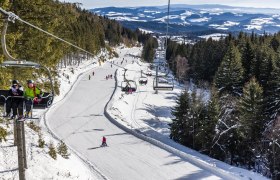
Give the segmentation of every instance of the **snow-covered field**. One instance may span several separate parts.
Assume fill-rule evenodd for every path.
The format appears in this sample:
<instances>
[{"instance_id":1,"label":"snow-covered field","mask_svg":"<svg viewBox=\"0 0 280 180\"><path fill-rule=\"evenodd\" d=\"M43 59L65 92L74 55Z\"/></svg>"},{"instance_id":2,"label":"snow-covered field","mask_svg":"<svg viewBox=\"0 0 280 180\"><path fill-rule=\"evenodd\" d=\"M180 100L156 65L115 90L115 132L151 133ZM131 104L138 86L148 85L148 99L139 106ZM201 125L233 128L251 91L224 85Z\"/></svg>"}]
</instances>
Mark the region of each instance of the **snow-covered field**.
<instances>
[{"instance_id":1,"label":"snow-covered field","mask_svg":"<svg viewBox=\"0 0 280 180\"><path fill-rule=\"evenodd\" d=\"M202 18L191 19L188 21L193 22L197 22L195 23L204 22L208 22L211 18L206 17L202 17Z\"/></svg>"},{"instance_id":2,"label":"snow-covered field","mask_svg":"<svg viewBox=\"0 0 280 180\"><path fill-rule=\"evenodd\" d=\"M212 34L200 36L199 37L208 40L206 39L212 38L213 40L217 40L217 41L221 39L222 38L226 38L224 37L228 36L228 34L227 34L216 33Z\"/></svg>"},{"instance_id":3,"label":"snow-covered field","mask_svg":"<svg viewBox=\"0 0 280 180\"><path fill-rule=\"evenodd\" d=\"M65 142L71 150L70 159L64 159L58 155L58 159L54 160L47 154L48 150L47 146L41 149L37 146L38 134L26 126L27 158L28 168L26 172L27 179L222 179L265 179L264 177L246 170L230 166L224 163L208 157L174 142L168 138L169 134L168 124L172 117L170 110L175 104L175 100L183 88L175 84L175 91L154 93L152 86L153 78L148 78L148 83L145 87L139 85L140 70L147 71L148 67L138 59L133 58L140 54L141 48L118 48L117 51L120 57L111 60L119 66L124 58L129 62L122 64L128 69L126 78L137 82L137 92L127 95L120 91L120 86L123 76L123 69L118 69L117 74L118 85L111 101L105 110L113 117L115 121L130 130L137 138L113 125L103 114L104 108L113 92L115 87L114 79L105 80L105 76L114 73L116 67L111 68L110 64L106 63L100 67L96 67L95 60L85 61L78 67L70 67L60 70L61 92L60 96L56 98L53 107L43 116L44 111L35 111L35 116L41 116L40 121L34 120L35 124L39 124L42 128L43 137L47 144L51 142L58 145L57 137ZM0 144L0 179L18 179L17 164L17 154L16 149L13 145L13 136L9 134L8 141ZM109 148L99 148L101 138L104 134L108 139ZM96 75L89 80L88 76L92 73L93 68ZM47 124L52 132L48 132ZM207 91L204 96L208 96Z\"/></svg>"}]
</instances>

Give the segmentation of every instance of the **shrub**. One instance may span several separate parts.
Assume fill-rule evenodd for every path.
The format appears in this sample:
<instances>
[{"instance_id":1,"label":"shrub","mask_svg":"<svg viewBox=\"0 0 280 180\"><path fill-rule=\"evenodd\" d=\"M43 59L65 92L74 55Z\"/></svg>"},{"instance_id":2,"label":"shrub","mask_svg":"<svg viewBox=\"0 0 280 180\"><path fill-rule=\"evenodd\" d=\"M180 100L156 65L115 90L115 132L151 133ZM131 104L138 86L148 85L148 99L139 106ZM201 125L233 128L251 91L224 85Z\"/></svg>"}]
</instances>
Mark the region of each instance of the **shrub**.
<instances>
[{"instance_id":1,"label":"shrub","mask_svg":"<svg viewBox=\"0 0 280 180\"><path fill-rule=\"evenodd\" d=\"M63 158L68 159L70 155L68 152L68 149L65 143L61 141L58 145L57 150L59 155L60 154Z\"/></svg>"},{"instance_id":2,"label":"shrub","mask_svg":"<svg viewBox=\"0 0 280 180\"><path fill-rule=\"evenodd\" d=\"M2 142L2 140L6 141L6 138L8 134L7 130L0 126L0 142Z\"/></svg>"},{"instance_id":3,"label":"shrub","mask_svg":"<svg viewBox=\"0 0 280 180\"><path fill-rule=\"evenodd\" d=\"M49 144L49 150L48 154L54 159L56 160L57 158L57 152L52 142Z\"/></svg>"},{"instance_id":4,"label":"shrub","mask_svg":"<svg viewBox=\"0 0 280 180\"><path fill-rule=\"evenodd\" d=\"M39 133L38 145L40 148L44 148L45 144L45 142L42 137L42 135L43 134Z\"/></svg>"},{"instance_id":5,"label":"shrub","mask_svg":"<svg viewBox=\"0 0 280 180\"><path fill-rule=\"evenodd\" d=\"M41 131L41 128L33 122L32 121L28 123L27 122L27 126L31 129L38 133Z\"/></svg>"}]
</instances>

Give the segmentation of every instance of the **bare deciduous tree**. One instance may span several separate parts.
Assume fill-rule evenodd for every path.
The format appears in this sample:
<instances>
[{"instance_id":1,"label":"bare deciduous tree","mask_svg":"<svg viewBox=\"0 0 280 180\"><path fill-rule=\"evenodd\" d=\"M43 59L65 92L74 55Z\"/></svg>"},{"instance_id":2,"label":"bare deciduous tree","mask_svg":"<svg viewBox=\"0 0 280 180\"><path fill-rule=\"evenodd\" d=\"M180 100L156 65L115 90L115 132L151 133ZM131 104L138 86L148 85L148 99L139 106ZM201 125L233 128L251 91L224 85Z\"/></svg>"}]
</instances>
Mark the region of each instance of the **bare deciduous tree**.
<instances>
[{"instance_id":1,"label":"bare deciduous tree","mask_svg":"<svg viewBox=\"0 0 280 180\"><path fill-rule=\"evenodd\" d=\"M186 78L188 72L190 68L188 63L188 59L187 61L186 57L182 57L179 55L177 56L176 57L176 75L179 80L179 81L183 81L187 79Z\"/></svg>"}]
</instances>

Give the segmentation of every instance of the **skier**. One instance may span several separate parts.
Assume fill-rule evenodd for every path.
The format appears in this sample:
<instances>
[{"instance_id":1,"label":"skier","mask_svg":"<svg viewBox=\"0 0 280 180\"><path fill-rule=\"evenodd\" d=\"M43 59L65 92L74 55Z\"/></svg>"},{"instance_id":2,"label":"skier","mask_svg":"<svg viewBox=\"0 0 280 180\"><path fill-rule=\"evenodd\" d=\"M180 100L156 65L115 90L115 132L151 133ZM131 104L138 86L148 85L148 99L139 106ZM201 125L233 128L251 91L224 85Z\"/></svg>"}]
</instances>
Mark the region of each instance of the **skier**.
<instances>
[{"instance_id":1,"label":"skier","mask_svg":"<svg viewBox=\"0 0 280 180\"><path fill-rule=\"evenodd\" d=\"M104 137L103 135L101 147L107 146L105 135Z\"/></svg>"},{"instance_id":2,"label":"skier","mask_svg":"<svg viewBox=\"0 0 280 180\"><path fill-rule=\"evenodd\" d=\"M90 81L91 77L89 74L89 79Z\"/></svg>"},{"instance_id":3,"label":"skier","mask_svg":"<svg viewBox=\"0 0 280 180\"><path fill-rule=\"evenodd\" d=\"M92 76L94 76L95 72L94 74L94 70L92 73Z\"/></svg>"}]
</instances>

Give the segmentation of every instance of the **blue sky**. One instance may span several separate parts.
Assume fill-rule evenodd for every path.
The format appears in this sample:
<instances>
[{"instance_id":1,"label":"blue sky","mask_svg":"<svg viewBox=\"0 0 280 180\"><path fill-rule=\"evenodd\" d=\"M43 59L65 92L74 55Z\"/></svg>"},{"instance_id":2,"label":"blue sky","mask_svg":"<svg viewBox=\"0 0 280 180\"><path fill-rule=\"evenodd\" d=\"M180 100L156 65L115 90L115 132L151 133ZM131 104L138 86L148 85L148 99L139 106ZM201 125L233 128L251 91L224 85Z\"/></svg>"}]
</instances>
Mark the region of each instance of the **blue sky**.
<instances>
[{"instance_id":1,"label":"blue sky","mask_svg":"<svg viewBox=\"0 0 280 180\"><path fill-rule=\"evenodd\" d=\"M81 3L84 5L82 7L87 9L101 7L116 6L116 7L137 6L149 6L166 5L168 1L169 0L61 0L59 1L72 2L76 2ZM171 0L172 5L173 4L219 4L236 6L253 7L259 7L268 8L266 7L275 8L279 8L280 10L280 0Z\"/></svg>"}]
</instances>

